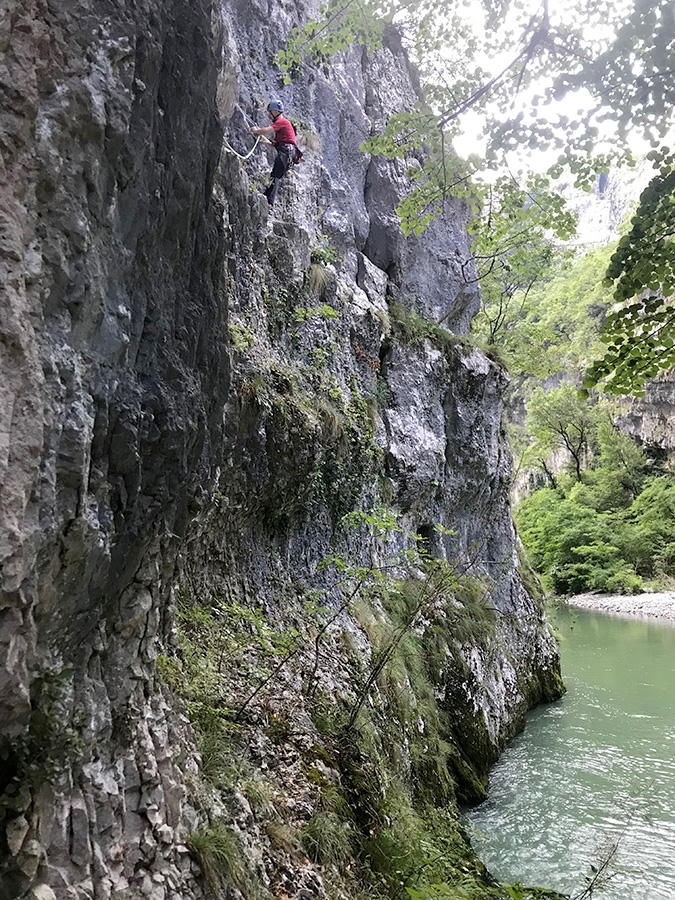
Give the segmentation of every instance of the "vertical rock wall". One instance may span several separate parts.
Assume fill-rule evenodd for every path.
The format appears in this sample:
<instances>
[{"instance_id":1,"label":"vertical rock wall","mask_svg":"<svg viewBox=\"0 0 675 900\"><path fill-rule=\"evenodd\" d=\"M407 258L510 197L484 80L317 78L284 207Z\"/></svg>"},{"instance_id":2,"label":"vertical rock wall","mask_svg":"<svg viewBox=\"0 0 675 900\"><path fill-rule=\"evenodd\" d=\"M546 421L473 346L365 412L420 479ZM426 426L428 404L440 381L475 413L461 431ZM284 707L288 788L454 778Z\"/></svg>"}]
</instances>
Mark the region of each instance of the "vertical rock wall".
<instances>
[{"instance_id":1,"label":"vertical rock wall","mask_svg":"<svg viewBox=\"0 0 675 900\"><path fill-rule=\"evenodd\" d=\"M501 369L460 340L450 347L429 338L393 341L392 304L463 334L479 300L460 278L468 253L465 207L450 202L445 215L423 238L404 240L393 210L405 186L405 165L367 158L358 147L391 111L414 103L416 87L395 34L372 59L355 47L329 71L309 69L283 89L271 60L291 27L307 12L302 3L225 2L220 10L205 0L6 2L0 14L0 276L1 280L0 495L0 706L2 714L2 825L0 897L44 900L146 896L166 900L199 896L198 872L183 842L198 817L183 780L196 769L187 721L169 708L152 675L159 644L170 645L177 560L203 587L230 591L246 603L275 605L298 580L319 583L318 562L335 546L340 514L355 506L370 507L387 499L410 533L433 536L436 523L449 529L433 550L452 559L473 554L492 584L500 636L491 648L468 656L470 678L446 703L483 771L533 702L556 695L557 655L538 605L527 595L518 572L508 501L509 459L500 423ZM250 142L234 102L259 115L275 93L323 142L283 184L276 219L270 223L260 189L270 163L260 151L246 166L221 150L221 127L234 147ZM316 247L336 253L320 298L307 292L309 266ZM334 404L347 445L328 427ZM366 557L379 550L359 536L358 551Z\"/></svg>"},{"instance_id":2,"label":"vertical rock wall","mask_svg":"<svg viewBox=\"0 0 675 900\"><path fill-rule=\"evenodd\" d=\"M154 854L172 843L161 827L179 824L181 791L169 757L162 700L149 690L157 636L167 610L175 550L209 479L228 383L227 355L222 352L226 316L220 291L223 238L212 190L220 150L219 125L214 103L220 30L219 12L209 3L10 2L0 13L0 154L0 260L2 284L2 474L0 703L4 740L1 789L8 835L3 844L3 897L14 898L45 879L41 897L109 896L112 887L151 877ZM71 770L66 761L81 752L82 763Z\"/></svg>"},{"instance_id":3,"label":"vertical rock wall","mask_svg":"<svg viewBox=\"0 0 675 900\"><path fill-rule=\"evenodd\" d=\"M645 383L645 396L641 398L633 398L622 403L623 408L616 420L618 427L632 438L654 458L672 469L675 453L675 435L673 431L673 409L675 405L675 385L669 374Z\"/></svg>"}]
</instances>

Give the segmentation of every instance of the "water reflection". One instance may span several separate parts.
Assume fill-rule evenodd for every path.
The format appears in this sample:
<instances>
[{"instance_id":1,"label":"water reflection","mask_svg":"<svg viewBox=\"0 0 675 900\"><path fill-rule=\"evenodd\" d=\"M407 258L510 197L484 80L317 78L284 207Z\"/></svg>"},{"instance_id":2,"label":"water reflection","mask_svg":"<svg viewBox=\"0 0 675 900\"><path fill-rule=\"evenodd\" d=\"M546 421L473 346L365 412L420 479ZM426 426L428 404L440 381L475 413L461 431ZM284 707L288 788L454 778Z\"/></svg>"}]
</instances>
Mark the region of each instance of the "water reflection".
<instances>
[{"instance_id":1,"label":"water reflection","mask_svg":"<svg viewBox=\"0 0 675 900\"><path fill-rule=\"evenodd\" d=\"M617 873L601 895L609 900L674 900L675 888L675 627L580 611L560 614L556 623L560 636L564 679L569 691L559 703L534 710L523 733L514 740L492 773L488 800L466 814L476 848L492 872L502 880L549 886L564 892L579 891L591 865L595 865L608 841L618 840Z\"/></svg>"}]
</instances>

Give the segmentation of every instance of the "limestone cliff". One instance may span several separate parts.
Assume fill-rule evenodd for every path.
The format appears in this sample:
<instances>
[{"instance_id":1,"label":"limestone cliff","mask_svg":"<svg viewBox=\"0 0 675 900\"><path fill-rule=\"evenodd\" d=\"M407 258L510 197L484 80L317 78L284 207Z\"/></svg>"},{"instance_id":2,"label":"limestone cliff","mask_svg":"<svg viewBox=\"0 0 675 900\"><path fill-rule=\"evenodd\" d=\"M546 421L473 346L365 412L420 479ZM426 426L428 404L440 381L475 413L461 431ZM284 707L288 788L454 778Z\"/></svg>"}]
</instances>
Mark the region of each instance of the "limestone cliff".
<instances>
[{"instance_id":1,"label":"limestone cliff","mask_svg":"<svg viewBox=\"0 0 675 900\"><path fill-rule=\"evenodd\" d=\"M452 805L455 787L440 788L438 760L465 797L481 793L489 765L534 703L559 695L558 657L541 606L522 584L508 502L510 459L499 421L505 372L462 338L480 299L460 278L468 253L465 207L454 202L421 239L403 239L393 210L406 186L405 166L362 155L359 145L390 113L415 102L416 85L395 33L372 57L357 46L331 67L306 68L283 90L271 60L292 26L313 10L303 2L161 0L7 0L0 14L0 269L2 284L0 705L2 716L0 897L191 899L218 887L220 875L208 872L207 821L222 821L243 849L245 875L236 875L232 851L223 890L270 896L340 896L329 884L330 863L305 838L302 852L281 828L303 834L331 784L350 801L349 840L392 826L358 786L380 759L371 796L391 797L391 760L397 752L400 788ZM319 565L333 553L371 573L417 541L431 558L474 580L440 588L411 629L417 654L436 637L437 655L425 713L418 696L406 726L380 678L362 697L376 743L319 724L355 707L383 646L380 625L396 626L390 599L370 596L358 615L333 568ZM251 146L235 102L254 115L279 93L295 119L323 142L284 183L272 222L259 189L270 165L260 149L245 166L221 146ZM275 810L262 824L238 775L210 777L204 738L233 732L251 784L274 767ZM380 508L395 514L396 525L381 531L364 517L345 527L345 513ZM412 655L405 674L387 676L403 696L414 665ZM400 719L401 732L383 741L376 727ZM432 717L437 745L413 737L431 733Z\"/></svg>"},{"instance_id":2,"label":"limestone cliff","mask_svg":"<svg viewBox=\"0 0 675 900\"><path fill-rule=\"evenodd\" d=\"M675 383L672 379L672 373L667 373L660 377L646 382L644 397L622 401L622 410L616 421L619 428L634 439L653 458L668 469L672 469L675 456L675 436L673 432L673 409L675 405Z\"/></svg>"}]
</instances>

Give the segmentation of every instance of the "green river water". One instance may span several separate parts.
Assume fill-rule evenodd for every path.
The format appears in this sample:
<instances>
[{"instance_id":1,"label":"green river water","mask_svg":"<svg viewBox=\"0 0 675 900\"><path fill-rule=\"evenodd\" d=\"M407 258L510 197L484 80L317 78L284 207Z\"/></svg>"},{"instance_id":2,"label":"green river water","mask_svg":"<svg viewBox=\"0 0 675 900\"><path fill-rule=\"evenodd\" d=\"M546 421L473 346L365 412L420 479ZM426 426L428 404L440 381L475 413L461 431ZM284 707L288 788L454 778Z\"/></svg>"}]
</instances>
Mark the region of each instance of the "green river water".
<instances>
[{"instance_id":1,"label":"green river water","mask_svg":"<svg viewBox=\"0 0 675 900\"><path fill-rule=\"evenodd\" d=\"M465 814L475 848L492 873L501 880L543 885L568 894L583 889L585 877L611 841L619 839L614 875L601 893L592 895L601 900L675 900L675 626L577 610L558 613L555 623L561 646L563 675L568 691L562 701L535 709L528 717L526 728L507 749L491 775L488 799Z\"/></svg>"}]
</instances>

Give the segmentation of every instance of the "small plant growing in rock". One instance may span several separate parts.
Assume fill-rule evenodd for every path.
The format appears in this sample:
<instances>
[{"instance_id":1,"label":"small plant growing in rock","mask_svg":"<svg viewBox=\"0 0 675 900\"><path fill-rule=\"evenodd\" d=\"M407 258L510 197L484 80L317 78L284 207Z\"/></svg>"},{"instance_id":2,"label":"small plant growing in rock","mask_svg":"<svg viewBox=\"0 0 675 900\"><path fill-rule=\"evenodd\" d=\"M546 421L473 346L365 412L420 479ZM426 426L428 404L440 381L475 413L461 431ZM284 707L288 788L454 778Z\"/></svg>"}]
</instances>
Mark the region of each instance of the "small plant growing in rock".
<instances>
[{"instance_id":1,"label":"small plant growing in rock","mask_svg":"<svg viewBox=\"0 0 675 900\"><path fill-rule=\"evenodd\" d=\"M240 840L236 834L218 821L201 827L190 834L186 840L186 846L199 865L208 889L216 896L220 896L229 879L245 897L251 896L251 877L246 864L246 860Z\"/></svg>"},{"instance_id":2,"label":"small plant growing in rock","mask_svg":"<svg viewBox=\"0 0 675 900\"><path fill-rule=\"evenodd\" d=\"M263 821L270 822L278 817L273 801L273 791L271 785L259 777L250 777L242 786L242 791L249 803L256 817Z\"/></svg>"},{"instance_id":3,"label":"small plant growing in rock","mask_svg":"<svg viewBox=\"0 0 675 900\"><path fill-rule=\"evenodd\" d=\"M312 263L324 265L322 266L332 265L336 263L340 260L340 256L336 250L330 245L324 245L312 248L310 258Z\"/></svg>"},{"instance_id":4,"label":"small plant growing in rock","mask_svg":"<svg viewBox=\"0 0 675 900\"><path fill-rule=\"evenodd\" d=\"M340 314L335 308L328 304L322 304L316 307L297 307L294 311L294 318L297 324L301 324L318 317L330 320L334 320L339 318Z\"/></svg>"},{"instance_id":5,"label":"small plant growing in rock","mask_svg":"<svg viewBox=\"0 0 675 900\"><path fill-rule=\"evenodd\" d=\"M322 264L313 262L310 266L308 280L309 291L317 297L323 297L327 289L330 282L330 275L328 271Z\"/></svg>"},{"instance_id":6,"label":"small plant growing in rock","mask_svg":"<svg viewBox=\"0 0 675 900\"><path fill-rule=\"evenodd\" d=\"M211 725L205 727L203 716L198 731L198 744L201 756L200 774L215 786L225 790L230 789L248 774L248 769L241 757L233 748L230 723L221 716L213 716Z\"/></svg>"},{"instance_id":7,"label":"small plant growing in rock","mask_svg":"<svg viewBox=\"0 0 675 900\"><path fill-rule=\"evenodd\" d=\"M174 692L179 692L184 684L184 673L179 660L174 657L167 656L163 654L158 654L155 665L156 667L156 674L161 683Z\"/></svg>"},{"instance_id":8,"label":"small plant growing in rock","mask_svg":"<svg viewBox=\"0 0 675 900\"><path fill-rule=\"evenodd\" d=\"M270 822L265 825L264 830L273 845L278 848L285 851L295 857L301 857L303 853L302 845L297 830L289 825L274 822Z\"/></svg>"},{"instance_id":9,"label":"small plant growing in rock","mask_svg":"<svg viewBox=\"0 0 675 900\"><path fill-rule=\"evenodd\" d=\"M228 326L233 345L236 351L243 354L252 348L255 340L253 332L247 326L232 322Z\"/></svg>"},{"instance_id":10,"label":"small plant growing in rock","mask_svg":"<svg viewBox=\"0 0 675 900\"><path fill-rule=\"evenodd\" d=\"M311 818L301 835L302 844L309 858L324 865L334 866L340 869L344 866L352 851L352 827L349 822L342 819L335 813L329 810L318 810Z\"/></svg>"}]
</instances>

